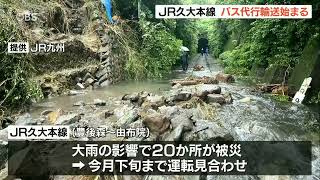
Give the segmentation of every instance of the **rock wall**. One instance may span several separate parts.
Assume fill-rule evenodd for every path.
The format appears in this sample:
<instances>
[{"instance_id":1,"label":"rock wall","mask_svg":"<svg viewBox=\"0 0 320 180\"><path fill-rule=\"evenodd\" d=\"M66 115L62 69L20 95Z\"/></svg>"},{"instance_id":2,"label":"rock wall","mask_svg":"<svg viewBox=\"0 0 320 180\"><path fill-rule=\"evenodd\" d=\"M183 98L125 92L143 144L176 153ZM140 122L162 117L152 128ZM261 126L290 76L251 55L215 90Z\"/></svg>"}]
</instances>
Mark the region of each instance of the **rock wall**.
<instances>
[{"instance_id":1,"label":"rock wall","mask_svg":"<svg viewBox=\"0 0 320 180\"><path fill-rule=\"evenodd\" d=\"M285 76L287 68L287 67L275 64L271 64L266 70L264 74L263 81L270 84L280 84L284 82L286 82L286 80L284 81Z\"/></svg>"},{"instance_id":2,"label":"rock wall","mask_svg":"<svg viewBox=\"0 0 320 180\"><path fill-rule=\"evenodd\" d=\"M303 52L299 62L294 69L292 74L289 80L289 84L293 91L298 91L304 79L308 77L312 77L311 87L312 88L307 91L307 99L309 99L313 96L315 96L319 93L320 89L320 80L319 76L320 72L320 36L318 35L313 37L305 48Z\"/></svg>"},{"instance_id":3,"label":"rock wall","mask_svg":"<svg viewBox=\"0 0 320 180\"><path fill-rule=\"evenodd\" d=\"M25 24L28 28L25 33L28 38L29 36L31 47L37 43L64 43L64 52L58 53L38 53L33 55L33 62L36 72L39 77L46 77L45 75L52 77L50 81L37 78L44 88L45 94L60 94L63 88L76 89L80 86L84 88L91 88L101 86L106 86L120 81L124 79L124 67L126 58L123 52L121 52L121 47L118 38L111 25L106 21L104 9L99 1L69 0L65 0L60 2L52 2L46 9L44 8L38 15L39 19L35 22L19 22ZM95 71L92 70L92 66L95 66ZM51 92L47 92L49 88Z\"/></svg>"}]
</instances>

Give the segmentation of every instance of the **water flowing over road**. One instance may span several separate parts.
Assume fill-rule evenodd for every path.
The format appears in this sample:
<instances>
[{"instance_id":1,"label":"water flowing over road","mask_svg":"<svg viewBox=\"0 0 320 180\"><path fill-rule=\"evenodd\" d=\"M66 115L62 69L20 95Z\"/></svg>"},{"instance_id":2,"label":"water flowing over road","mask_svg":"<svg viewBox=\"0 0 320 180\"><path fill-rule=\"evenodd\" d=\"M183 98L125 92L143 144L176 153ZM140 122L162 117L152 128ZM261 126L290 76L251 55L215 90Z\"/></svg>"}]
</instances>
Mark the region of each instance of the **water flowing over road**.
<instances>
[{"instance_id":1,"label":"water flowing over road","mask_svg":"<svg viewBox=\"0 0 320 180\"><path fill-rule=\"evenodd\" d=\"M319 133L313 130L318 127L319 119L319 112L315 112L303 105L299 105L288 102L279 102L266 95L261 94L254 89L249 83L236 79L235 83L220 83L217 85L221 87L222 94L229 92L234 102L217 107L214 113L204 120L217 124L235 139L233 140L243 141L312 141L313 145L313 157L312 166L313 176L231 176L207 176L207 179L311 179L320 179L320 162ZM41 112L48 109L61 109L65 111L81 113L85 115L81 123L93 126L116 124L121 120L130 118L130 113L127 118L122 118L126 112L131 112L135 107L131 108L129 103L123 101L123 95L145 91L163 96L171 93L172 89L168 80L156 81L134 82L125 82L105 88L91 91L75 96L63 96L51 98L40 103L34 105L31 111L31 116L36 119L40 116ZM179 79L191 76L196 77L211 77L224 70L219 65L217 61L210 56L206 58L200 55L196 55L190 63L187 72L180 70L176 70L173 74L174 79ZM83 105L96 100L94 99L101 99L106 103L102 108L90 105L85 106ZM100 114L106 110L113 109L115 116L101 118ZM148 179L177 179L169 176L162 176L160 177L148 177ZM194 71L193 68L196 64L205 67L200 71ZM213 136L223 134L218 128L213 132ZM192 175L191 177L185 177L185 179L193 179ZM162 111L167 114L167 109ZM202 121L197 121L200 125Z\"/></svg>"}]
</instances>

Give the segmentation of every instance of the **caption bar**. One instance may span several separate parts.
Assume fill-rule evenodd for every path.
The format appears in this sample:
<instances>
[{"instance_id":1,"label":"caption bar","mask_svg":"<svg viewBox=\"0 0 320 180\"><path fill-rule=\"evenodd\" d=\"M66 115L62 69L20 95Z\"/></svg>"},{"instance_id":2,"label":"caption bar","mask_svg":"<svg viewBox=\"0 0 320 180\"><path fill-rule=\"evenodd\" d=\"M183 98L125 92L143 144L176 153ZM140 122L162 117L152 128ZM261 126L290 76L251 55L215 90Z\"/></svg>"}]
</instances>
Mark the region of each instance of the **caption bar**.
<instances>
[{"instance_id":1,"label":"caption bar","mask_svg":"<svg viewBox=\"0 0 320 180\"><path fill-rule=\"evenodd\" d=\"M11 140L69 140L70 138L70 130L69 126L48 126L50 125L42 126L16 126L12 125L8 127L8 139Z\"/></svg>"},{"instance_id":2,"label":"caption bar","mask_svg":"<svg viewBox=\"0 0 320 180\"><path fill-rule=\"evenodd\" d=\"M52 126L48 125L42 126L41 125L37 126L20 126L10 125L8 128L8 139L11 140L68 140L72 137L73 138L104 138L109 135L113 135L114 137L121 138L147 138L150 136L150 132L149 128L141 127L143 128L128 128L96 127L74 127L72 128L68 126L55 126L57 125Z\"/></svg>"},{"instance_id":3,"label":"caption bar","mask_svg":"<svg viewBox=\"0 0 320 180\"><path fill-rule=\"evenodd\" d=\"M312 18L312 5L156 5L155 15L157 19L169 19L192 18L199 18L228 19L308 19Z\"/></svg>"},{"instance_id":4,"label":"caption bar","mask_svg":"<svg viewBox=\"0 0 320 180\"><path fill-rule=\"evenodd\" d=\"M268 142L266 141L258 142L183 142L179 143L175 142L132 142L74 141L9 141L9 174L19 176L67 175L96 175L98 174L111 175L115 174L120 175L199 175L204 173L215 175L219 174L224 175L311 175L311 142Z\"/></svg>"},{"instance_id":5,"label":"caption bar","mask_svg":"<svg viewBox=\"0 0 320 180\"><path fill-rule=\"evenodd\" d=\"M29 42L9 42L8 45L8 50L7 52L11 54L27 54L31 52L32 53L58 53L65 52L65 50L64 43L60 43L52 44L54 43L44 44L46 43L37 44L32 48L30 47Z\"/></svg>"}]
</instances>

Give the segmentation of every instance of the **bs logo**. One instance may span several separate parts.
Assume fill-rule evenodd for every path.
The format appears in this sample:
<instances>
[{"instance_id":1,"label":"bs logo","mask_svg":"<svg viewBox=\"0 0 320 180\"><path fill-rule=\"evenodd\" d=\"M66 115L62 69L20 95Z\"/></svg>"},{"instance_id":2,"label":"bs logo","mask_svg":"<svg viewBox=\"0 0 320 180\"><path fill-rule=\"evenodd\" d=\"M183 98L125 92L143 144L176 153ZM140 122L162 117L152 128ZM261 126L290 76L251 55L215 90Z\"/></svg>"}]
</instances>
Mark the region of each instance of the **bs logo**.
<instances>
[{"instance_id":1,"label":"bs logo","mask_svg":"<svg viewBox=\"0 0 320 180\"><path fill-rule=\"evenodd\" d=\"M25 13L24 16L24 21L27 22L33 21L33 22L37 21L37 17L38 13L32 13L29 11Z\"/></svg>"}]
</instances>

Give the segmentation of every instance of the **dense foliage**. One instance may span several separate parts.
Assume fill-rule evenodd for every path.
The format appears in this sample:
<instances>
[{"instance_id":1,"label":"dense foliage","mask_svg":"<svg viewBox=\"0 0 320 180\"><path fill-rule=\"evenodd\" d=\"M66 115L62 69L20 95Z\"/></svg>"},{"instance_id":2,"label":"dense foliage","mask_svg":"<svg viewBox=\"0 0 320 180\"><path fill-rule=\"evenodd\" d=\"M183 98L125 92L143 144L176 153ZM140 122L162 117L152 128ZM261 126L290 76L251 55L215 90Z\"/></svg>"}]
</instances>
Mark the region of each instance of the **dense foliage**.
<instances>
[{"instance_id":1,"label":"dense foliage","mask_svg":"<svg viewBox=\"0 0 320 180\"><path fill-rule=\"evenodd\" d=\"M141 23L140 21L143 34L142 39L140 46L139 53L135 58L128 60L126 68L132 78L136 79L149 78L162 78L166 74L167 74L171 71L172 67L176 63L180 56L180 48L182 44L181 40L176 39L173 35L166 31L166 27L161 23L155 24L151 22L142 20Z\"/></svg>"},{"instance_id":2,"label":"dense foliage","mask_svg":"<svg viewBox=\"0 0 320 180\"><path fill-rule=\"evenodd\" d=\"M250 29L247 32L242 42L231 51L227 51L220 55L220 58L229 71L233 73L237 73L247 75L254 64L265 68L272 64L280 64L280 65L293 67L297 62L297 61L300 56L303 49L311 36L317 32L319 32L319 27L315 24L308 22L305 20L294 20L290 21L286 20L257 20L249 24ZM238 29L236 33L240 33L242 29Z\"/></svg>"},{"instance_id":3,"label":"dense foliage","mask_svg":"<svg viewBox=\"0 0 320 180\"><path fill-rule=\"evenodd\" d=\"M266 68L272 64L279 64L288 67L294 67L309 39L314 35L320 32L320 26L319 18L315 12L312 20L281 20L277 19L257 20L217 20L212 22L214 31L209 31L209 41L212 47L212 51L215 56L219 57L228 72L244 75L248 75L251 68L255 66ZM238 5L240 3L263 4L267 3L272 4L302 4L305 2L289 1L283 2L285 1L265 1L237 2ZM234 47L233 49L222 53L226 49L227 42L229 39ZM316 7L317 3L316 1L309 1L305 3L308 4L313 3L314 7ZM233 4L236 2L230 0L228 3ZM220 3L226 3L226 1L217 1Z\"/></svg>"},{"instance_id":4,"label":"dense foliage","mask_svg":"<svg viewBox=\"0 0 320 180\"><path fill-rule=\"evenodd\" d=\"M207 27L208 31L208 37L212 52L216 58L219 58L227 73L242 75L248 75L255 72L256 69L264 69L275 66L287 69L283 78L284 82L289 79L292 71L297 64L306 59L302 59L302 55L303 51L313 37L319 36L320 32L319 2L315 0L308 1L304 0L297 1L295 0L270 0L244 1L218 0L217 3L224 4L283 4L309 4L313 5L312 19L293 20L279 19L235 20L215 20L211 21L211 27ZM318 92L313 90L308 97L310 103L319 103L320 97Z\"/></svg>"},{"instance_id":5,"label":"dense foliage","mask_svg":"<svg viewBox=\"0 0 320 180\"><path fill-rule=\"evenodd\" d=\"M180 49L182 45L188 47L194 54L196 51L197 32L195 26L195 22L190 20L174 20L166 19L162 20L154 18L155 10L154 8L156 4L183 4L178 0L144 0L139 2L139 21L133 30L140 38L133 40L137 45L126 49L129 57L126 65L126 69L129 79L142 79L149 78L147 79L163 78L169 73L175 65L180 63L180 58L181 54Z\"/></svg>"},{"instance_id":6,"label":"dense foliage","mask_svg":"<svg viewBox=\"0 0 320 180\"><path fill-rule=\"evenodd\" d=\"M41 92L38 87L35 83L29 80L31 76L33 70L31 64L31 59L29 56L13 54L8 54L7 51L8 46L8 42L15 42L15 40L18 40L21 35L21 30L17 26L17 22L8 15L3 9L0 16L1 20L0 31L0 73L0 107L20 107L29 103L33 98L38 98L42 96Z\"/></svg>"},{"instance_id":7,"label":"dense foliage","mask_svg":"<svg viewBox=\"0 0 320 180\"><path fill-rule=\"evenodd\" d=\"M177 38L183 40L183 46L185 46L189 48L192 53L196 53L197 49L197 44L196 42L198 38L197 30L195 26L196 22L191 20L182 19L178 19L176 25L175 33L174 33Z\"/></svg>"}]
</instances>

